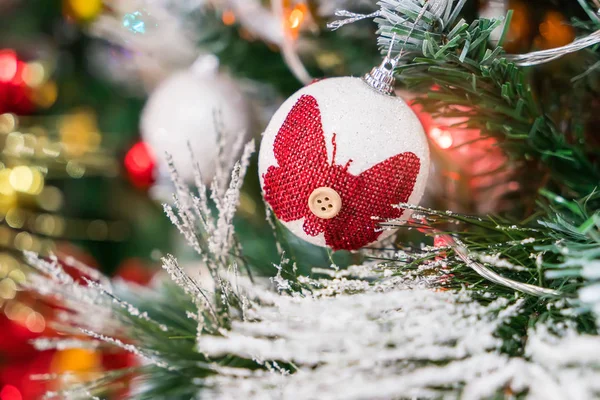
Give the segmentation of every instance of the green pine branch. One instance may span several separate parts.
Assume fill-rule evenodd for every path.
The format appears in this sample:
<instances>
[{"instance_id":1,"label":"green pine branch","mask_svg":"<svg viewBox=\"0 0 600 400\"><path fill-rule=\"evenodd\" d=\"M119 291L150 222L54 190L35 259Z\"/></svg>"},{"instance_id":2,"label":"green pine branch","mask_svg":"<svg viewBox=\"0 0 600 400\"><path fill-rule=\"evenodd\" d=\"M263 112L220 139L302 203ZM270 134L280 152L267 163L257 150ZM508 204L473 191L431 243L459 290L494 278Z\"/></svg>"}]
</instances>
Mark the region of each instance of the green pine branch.
<instances>
[{"instance_id":1,"label":"green pine branch","mask_svg":"<svg viewBox=\"0 0 600 400\"><path fill-rule=\"evenodd\" d=\"M469 24L462 20L455 24L451 24L460 10L460 3L446 20L426 19L427 13L420 20L414 10L408 11L399 6L395 7L395 13L415 25L411 32L406 23L399 25L392 24L388 18L377 18L382 38L379 42L388 47L390 35L396 34L400 43L410 33L410 46L405 46L405 64L398 67L398 77L410 90L427 94L418 100L426 111L437 117L455 117L464 118L464 127L480 129L488 136L495 136L511 158L519 160L537 160L545 165L554 183L565 189L565 193L573 198L581 198L595 190L600 182L600 167L594 157L600 150L581 140L574 140L573 133L560 128L562 121L556 121L543 109L539 98L530 81L531 77L527 69L519 67L508 60L500 44L496 47L490 46L489 39L491 32L502 24L502 20L486 19L476 20ZM507 16L502 39L506 36L511 14ZM390 0L386 3L413 4L412 0L396 1Z\"/></svg>"},{"instance_id":2,"label":"green pine branch","mask_svg":"<svg viewBox=\"0 0 600 400\"><path fill-rule=\"evenodd\" d=\"M543 215L518 223L498 217L479 217L439 211L413 205L415 212L414 219L407 225L398 225L400 229L417 228L434 237L447 234L456 239L466 250L469 259L511 280L554 290L570 304L578 307L581 312L577 320L582 330L589 333L596 333L597 327L590 312L600 306L600 210L591 210L588 205L600 197L600 193L596 192L578 201L570 201L547 191L542 191L545 201L539 205L544 211ZM401 252L389 258L375 257L379 261L399 264L398 275L430 265L445 272L446 278L442 279L445 287L458 290L466 288L481 301L502 297L511 298L515 293L514 289L488 281L471 268L459 255L457 247L450 242L443 246L419 248L400 248ZM530 298L531 325L550 317L547 305L554 302L556 298L550 297Z\"/></svg>"}]
</instances>

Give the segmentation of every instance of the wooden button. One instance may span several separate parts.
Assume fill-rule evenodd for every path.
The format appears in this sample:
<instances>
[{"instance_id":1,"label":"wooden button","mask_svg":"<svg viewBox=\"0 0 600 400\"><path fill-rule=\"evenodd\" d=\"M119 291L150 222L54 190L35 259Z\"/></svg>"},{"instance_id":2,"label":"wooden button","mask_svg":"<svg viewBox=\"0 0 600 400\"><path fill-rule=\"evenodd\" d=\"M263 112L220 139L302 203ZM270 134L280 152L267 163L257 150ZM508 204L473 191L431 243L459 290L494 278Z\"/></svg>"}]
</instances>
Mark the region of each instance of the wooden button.
<instances>
[{"instance_id":1,"label":"wooden button","mask_svg":"<svg viewBox=\"0 0 600 400\"><path fill-rule=\"evenodd\" d=\"M328 187L320 187L313 191L309 198L308 205L311 212L319 218L324 219L331 219L338 215L342 206L342 201L340 195L334 190Z\"/></svg>"}]
</instances>

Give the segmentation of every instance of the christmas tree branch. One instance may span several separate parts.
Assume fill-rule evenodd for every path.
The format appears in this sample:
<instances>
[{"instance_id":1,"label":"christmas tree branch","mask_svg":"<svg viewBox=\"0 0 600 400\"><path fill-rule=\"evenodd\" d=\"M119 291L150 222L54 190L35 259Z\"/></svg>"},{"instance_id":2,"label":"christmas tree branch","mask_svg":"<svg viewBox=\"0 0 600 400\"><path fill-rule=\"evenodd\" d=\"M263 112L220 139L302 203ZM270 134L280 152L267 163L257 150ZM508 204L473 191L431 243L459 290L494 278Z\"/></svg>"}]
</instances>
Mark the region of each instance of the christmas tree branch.
<instances>
[{"instance_id":1,"label":"christmas tree branch","mask_svg":"<svg viewBox=\"0 0 600 400\"><path fill-rule=\"evenodd\" d=\"M399 78L410 90L428 94L418 100L427 112L440 117L465 118L462 127L480 129L488 135L495 136L513 159L538 160L549 170L554 183L560 185L571 197L580 198L592 192L600 181L600 168L593 160L595 149L580 141L571 140L572 133L559 128L561 121L554 121L540 105L525 70L508 59L501 46L502 39L497 47L490 47L489 35L502 24L501 20L481 19L468 23L463 20L456 21L465 2L445 0L384 0L379 2L380 10L375 20L379 25L379 43L383 53L391 47L401 55L405 63L397 68ZM566 48L551 54L552 58L596 43L595 33ZM522 62L530 61L539 55L524 56ZM509 12L502 36L505 37L510 17Z\"/></svg>"},{"instance_id":2,"label":"christmas tree branch","mask_svg":"<svg viewBox=\"0 0 600 400\"><path fill-rule=\"evenodd\" d=\"M570 201L547 191L542 191L543 196L548 199L544 216L518 224L496 217L478 217L437 211L404 203L401 207L414 210L413 221L408 226L420 229L441 240L436 247L425 247L417 250L406 248L388 257L387 261L408 264L403 270L429 265L433 268L442 268L448 278L444 280L446 286L457 288L466 286L484 296L493 293L497 296L507 296L514 290L535 295L558 296L568 298L577 303L583 313L600 310L600 239L600 211L589 209L588 204L596 200L600 194L596 192L578 201ZM385 226L401 228L406 226L389 221ZM534 291L523 285L535 285ZM538 304L544 304L546 300L541 299ZM596 331L591 324L589 329ZM482 274L486 280L482 281Z\"/></svg>"}]
</instances>

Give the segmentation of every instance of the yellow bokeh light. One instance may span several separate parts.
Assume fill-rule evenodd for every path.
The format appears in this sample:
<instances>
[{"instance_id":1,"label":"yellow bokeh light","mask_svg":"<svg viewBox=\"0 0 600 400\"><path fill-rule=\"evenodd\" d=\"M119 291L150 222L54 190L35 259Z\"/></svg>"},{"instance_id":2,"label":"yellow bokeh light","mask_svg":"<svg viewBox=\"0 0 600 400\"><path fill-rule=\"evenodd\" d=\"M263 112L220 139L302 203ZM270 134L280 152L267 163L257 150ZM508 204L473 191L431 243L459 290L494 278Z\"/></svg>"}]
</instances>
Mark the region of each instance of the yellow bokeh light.
<instances>
[{"instance_id":1,"label":"yellow bokeh light","mask_svg":"<svg viewBox=\"0 0 600 400\"><path fill-rule=\"evenodd\" d=\"M37 198L38 205L43 209L47 211L58 211L62 206L64 201L62 192L58 188L50 186L46 186L41 193Z\"/></svg>"},{"instance_id":2,"label":"yellow bokeh light","mask_svg":"<svg viewBox=\"0 0 600 400\"><path fill-rule=\"evenodd\" d=\"M60 143L56 143L46 142L41 149L42 154L48 157L56 158L60 156L61 154L62 148L62 144Z\"/></svg>"},{"instance_id":3,"label":"yellow bokeh light","mask_svg":"<svg viewBox=\"0 0 600 400\"><path fill-rule=\"evenodd\" d=\"M44 67L41 63L37 62L31 62L26 65L22 73L22 77L24 82L30 87L34 88L39 86L45 81L46 73Z\"/></svg>"},{"instance_id":4,"label":"yellow bokeh light","mask_svg":"<svg viewBox=\"0 0 600 400\"><path fill-rule=\"evenodd\" d=\"M72 156L81 156L88 152L96 150L99 146L101 142L101 136L98 131L96 116L92 111L86 110L82 110L63 117L59 124L59 130L63 147L68 154Z\"/></svg>"},{"instance_id":5,"label":"yellow bokeh light","mask_svg":"<svg viewBox=\"0 0 600 400\"><path fill-rule=\"evenodd\" d=\"M325 69L331 69L345 65L344 64L344 59L338 54L334 52L324 52L315 55L316 60L320 68Z\"/></svg>"},{"instance_id":6,"label":"yellow bokeh light","mask_svg":"<svg viewBox=\"0 0 600 400\"><path fill-rule=\"evenodd\" d=\"M5 278L7 279L2 279L0 282L0 298L4 299L5 300L9 300L13 299L16 295L17 291L17 286L15 282L11 279Z\"/></svg>"},{"instance_id":7,"label":"yellow bokeh light","mask_svg":"<svg viewBox=\"0 0 600 400\"><path fill-rule=\"evenodd\" d=\"M0 245L7 247L8 246L12 243L13 233L10 229L4 226L0 226Z\"/></svg>"},{"instance_id":8,"label":"yellow bokeh light","mask_svg":"<svg viewBox=\"0 0 600 400\"><path fill-rule=\"evenodd\" d=\"M101 220L96 220L91 222L88 226L87 230L87 234L91 240L106 240L108 233L108 226L106 222Z\"/></svg>"},{"instance_id":9,"label":"yellow bokeh light","mask_svg":"<svg viewBox=\"0 0 600 400\"><path fill-rule=\"evenodd\" d=\"M26 232L19 232L15 237L14 242L15 246L18 250L25 251L35 251L34 244L34 240L30 234Z\"/></svg>"},{"instance_id":10,"label":"yellow bokeh light","mask_svg":"<svg viewBox=\"0 0 600 400\"><path fill-rule=\"evenodd\" d=\"M19 263L16 258L11 255L3 252L0 256L0 278L6 277L14 270L18 270L19 266Z\"/></svg>"},{"instance_id":11,"label":"yellow bokeh light","mask_svg":"<svg viewBox=\"0 0 600 400\"><path fill-rule=\"evenodd\" d=\"M27 192L33 184L34 178L31 168L24 166L18 166L12 170L9 179L11 186L17 191L23 192Z\"/></svg>"},{"instance_id":12,"label":"yellow bokeh light","mask_svg":"<svg viewBox=\"0 0 600 400\"><path fill-rule=\"evenodd\" d=\"M66 10L70 15L78 20L85 21L91 20L97 16L101 12L103 5L102 0L64 0Z\"/></svg>"},{"instance_id":13,"label":"yellow bokeh light","mask_svg":"<svg viewBox=\"0 0 600 400\"><path fill-rule=\"evenodd\" d=\"M41 214L36 218L35 223L35 230L39 233L48 236L56 237L62 235L64 232L65 225L63 219L49 214Z\"/></svg>"},{"instance_id":14,"label":"yellow bokeh light","mask_svg":"<svg viewBox=\"0 0 600 400\"><path fill-rule=\"evenodd\" d=\"M67 163L66 170L69 176L76 179L80 178L84 176L86 170L84 166L72 160Z\"/></svg>"},{"instance_id":15,"label":"yellow bokeh light","mask_svg":"<svg viewBox=\"0 0 600 400\"><path fill-rule=\"evenodd\" d=\"M31 312L28 316L25 321L25 326L32 332L36 333L40 333L44 331L46 326L45 319L40 313L36 312Z\"/></svg>"},{"instance_id":16,"label":"yellow bokeh light","mask_svg":"<svg viewBox=\"0 0 600 400\"><path fill-rule=\"evenodd\" d=\"M64 234L66 229L66 223L64 219L59 217L53 217L55 226L54 227L53 236L60 236Z\"/></svg>"},{"instance_id":17,"label":"yellow bokeh light","mask_svg":"<svg viewBox=\"0 0 600 400\"><path fill-rule=\"evenodd\" d=\"M8 277L16 283L19 284L24 283L26 279L25 274L19 269L13 269L8 275Z\"/></svg>"},{"instance_id":18,"label":"yellow bokeh light","mask_svg":"<svg viewBox=\"0 0 600 400\"><path fill-rule=\"evenodd\" d=\"M9 182L15 191L33 195L37 195L42 192L44 184L44 177L37 169L26 166L19 166L12 169L9 178Z\"/></svg>"},{"instance_id":19,"label":"yellow bokeh light","mask_svg":"<svg viewBox=\"0 0 600 400\"><path fill-rule=\"evenodd\" d=\"M25 147L25 140L22 133L14 131L8 134L6 141L4 145L3 153L11 155L20 156L23 151L24 151Z\"/></svg>"},{"instance_id":20,"label":"yellow bokeh light","mask_svg":"<svg viewBox=\"0 0 600 400\"><path fill-rule=\"evenodd\" d=\"M0 172L0 207L5 211L12 207L16 202L16 193L13 187L10 182L11 169L2 169Z\"/></svg>"},{"instance_id":21,"label":"yellow bokeh light","mask_svg":"<svg viewBox=\"0 0 600 400\"><path fill-rule=\"evenodd\" d=\"M42 108L48 108L52 106L56 101L58 96L58 87L56 83L52 81L48 81L39 85L32 93L32 99L36 105Z\"/></svg>"},{"instance_id":22,"label":"yellow bokeh light","mask_svg":"<svg viewBox=\"0 0 600 400\"><path fill-rule=\"evenodd\" d=\"M33 310L25 305L17 301L13 301L8 303L5 309L5 314L10 320L15 321L25 321L26 319Z\"/></svg>"},{"instance_id":23,"label":"yellow bokeh light","mask_svg":"<svg viewBox=\"0 0 600 400\"><path fill-rule=\"evenodd\" d=\"M5 219L7 223L11 228L18 229L22 228L25 222L25 217L24 213L20 210L16 208L11 208L7 213Z\"/></svg>"},{"instance_id":24,"label":"yellow bokeh light","mask_svg":"<svg viewBox=\"0 0 600 400\"><path fill-rule=\"evenodd\" d=\"M80 349L69 349L67 350L58 351L54 357L52 363L51 370L56 373L74 372L75 373L87 373L97 371L101 368L101 356L99 353L92 350Z\"/></svg>"},{"instance_id":25,"label":"yellow bokeh light","mask_svg":"<svg viewBox=\"0 0 600 400\"><path fill-rule=\"evenodd\" d=\"M9 113L0 115L0 134L7 134L13 131L17 128L18 122L18 121L17 117L13 114L7 114Z\"/></svg>"},{"instance_id":26,"label":"yellow bokeh light","mask_svg":"<svg viewBox=\"0 0 600 400\"><path fill-rule=\"evenodd\" d=\"M28 156L32 156L35 154L37 146L38 146L38 138L34 135L30 133L24 133L23 135L22 133L23 143L23 147L22 152L23 154Z\"/></svg>"}]
</instances>

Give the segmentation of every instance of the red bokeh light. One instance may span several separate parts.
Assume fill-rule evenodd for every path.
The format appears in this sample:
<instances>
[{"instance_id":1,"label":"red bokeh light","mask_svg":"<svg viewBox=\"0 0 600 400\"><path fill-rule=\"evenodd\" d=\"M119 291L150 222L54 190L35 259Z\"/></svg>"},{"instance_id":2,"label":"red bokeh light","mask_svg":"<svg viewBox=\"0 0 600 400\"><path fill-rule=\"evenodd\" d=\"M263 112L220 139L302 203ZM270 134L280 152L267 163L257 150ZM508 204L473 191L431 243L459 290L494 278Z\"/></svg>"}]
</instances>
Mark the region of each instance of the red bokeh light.
<instances>
[{"instance_id":1,"label":"red bokeh light","mask_svg":"<svg viewBox=\"0 0 600 400\"><path fill-rule=\"evenodd\" d=\"M33 110L33 103L31 97L30 89L24 84L23 77L23 73L26 67L26 63L18 59L16 52L10 49L2 49L0 52L0 114L8 112L13 112L19 114L30 114Z\"/></svg>"},{"instance_id":2,"label":"red bokeh light","mask_svg":"<svg viewBox=\"0 0 600 400\"><path fill-rule=\"evenodd\" d=\"M146 189L151 186L155 180L155 167L156 165L155 158L151 149L145 142L137 142L127 153L124 160L124 164L131 182L137 187Z\"/></svg>"},{"instance_id":3,"label":"red bokeh light","mask_svg":"<svg viewBox=\"0 0 600 400\"><path fill-rule=\"evenodd\" d=\"M0 400L22 400L22 396L20 391L14 386L10 385L5 385L0 392Z\"/></svg>"},{"instance_id":4,"label":"red bokeh light","mask_svg":"<svg viewBox=\"0 0 600 400\"><path fill-rule=\"evenodd\" d=\"M0 50L0 82L8 83L14 80L17 74L18 70L18 61L17 56L15 52L11 50Z\"/></svg>"},{"instance_id":5,"label":"red bokeh light","mask_svg":"<svg viewBox=\"0 0 600 400\"><path fill-rule=\"evenodd\" d=\"M453 138L451 132L442 128L438 127L434 127L429 131L429 135L432 140L442 149L448 149L452 146L453 142Z\"/></svg>"}]
</instances>

